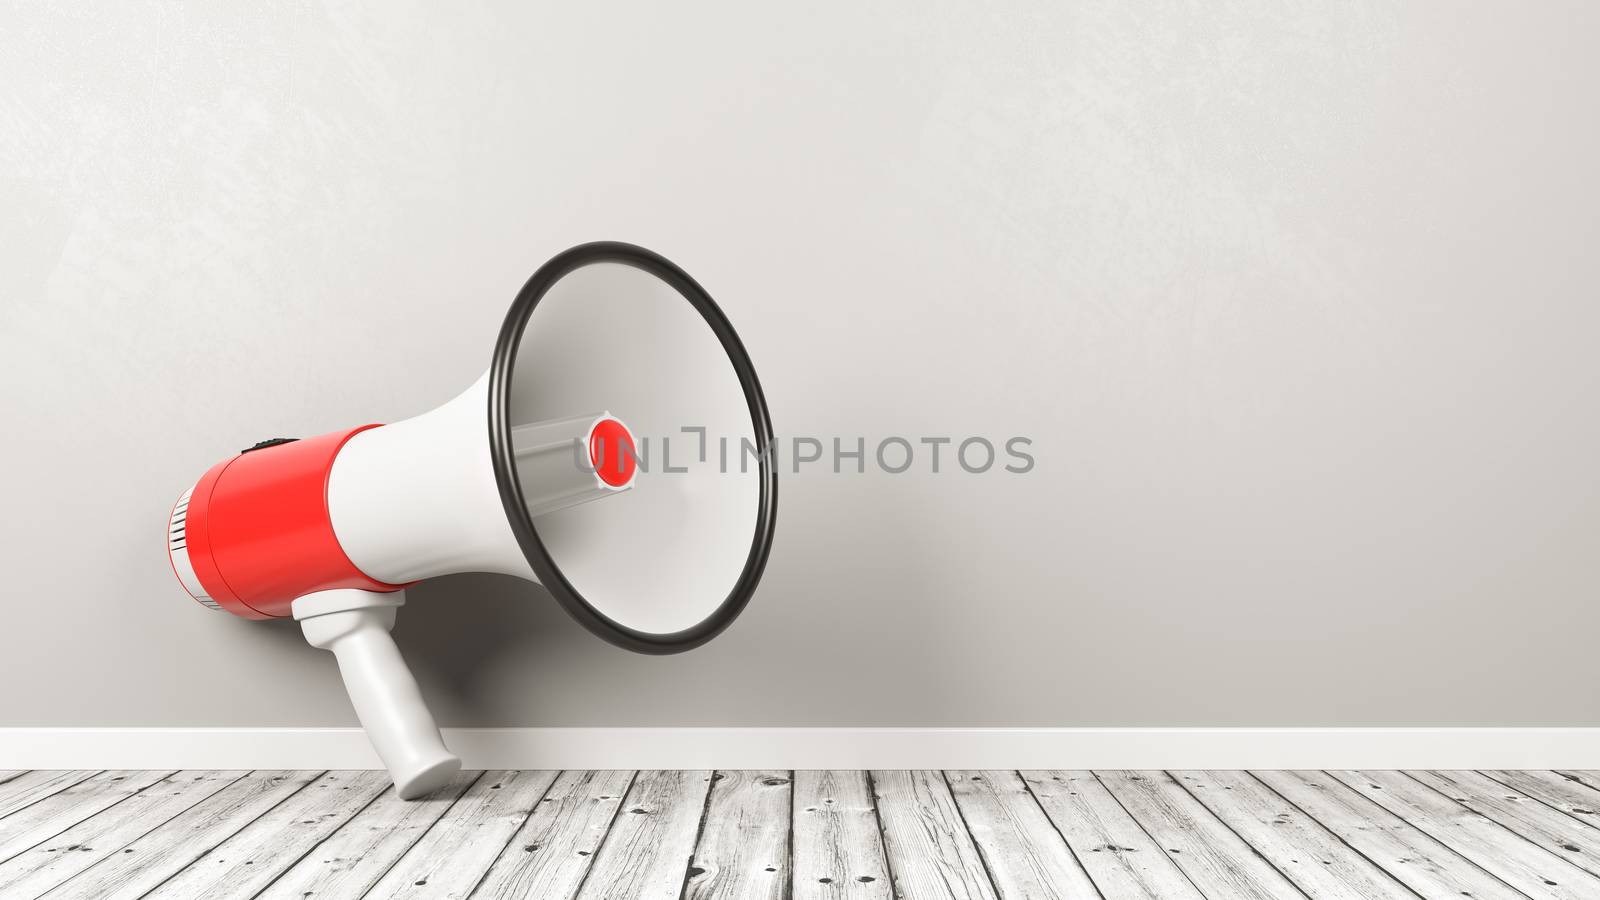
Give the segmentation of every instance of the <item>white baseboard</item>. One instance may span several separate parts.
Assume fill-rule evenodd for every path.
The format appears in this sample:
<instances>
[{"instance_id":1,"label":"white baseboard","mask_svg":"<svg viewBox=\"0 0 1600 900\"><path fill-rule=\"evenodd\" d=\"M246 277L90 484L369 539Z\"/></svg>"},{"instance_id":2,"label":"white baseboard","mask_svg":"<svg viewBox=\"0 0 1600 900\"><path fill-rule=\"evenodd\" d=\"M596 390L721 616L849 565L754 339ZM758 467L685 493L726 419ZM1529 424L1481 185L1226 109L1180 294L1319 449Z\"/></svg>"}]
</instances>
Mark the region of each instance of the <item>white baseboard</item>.
<instances>
[{"instance_id":1,"label":"white baseboard","mask_svg":"<svg viewBox=\"0 0 1600 900\"><path fill-rule=\"evenodd\" d=\"M1266 728L1075 728L1053 729L797 728L445 728L445 740L471 768L1189 768L1547 768L1600 769L1600 728ZM0 769L71 768L359 769L380 767L362 731L349 728L0 728Z\"/></svg>"}]
</instances>

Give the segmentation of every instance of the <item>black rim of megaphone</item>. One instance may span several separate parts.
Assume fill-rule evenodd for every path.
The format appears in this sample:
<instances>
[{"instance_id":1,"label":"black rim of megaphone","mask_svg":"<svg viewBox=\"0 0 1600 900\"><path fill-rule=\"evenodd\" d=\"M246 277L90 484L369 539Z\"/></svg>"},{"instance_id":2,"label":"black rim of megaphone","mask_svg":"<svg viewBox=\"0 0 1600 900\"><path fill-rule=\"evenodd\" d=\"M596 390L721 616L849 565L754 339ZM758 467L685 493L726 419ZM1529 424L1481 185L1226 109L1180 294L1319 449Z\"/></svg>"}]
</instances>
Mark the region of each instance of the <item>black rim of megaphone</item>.
<instances>
[{"instance_id":1,"label":"black rim of megaphone","mask_svg":"<svg viewBox=\"0 0 1600 900\"><path fill-rule=\"evenodd\" d=\"M725 629L747 605L764 571L774 534L777 496L776 469L772 458L773 432L764 396L749 356L731 324L709 294L677 265L648 249L622 242L593 242L574 247L551 259L533 274L518 294L501 329L490 370L489 426L494 470L505 511L522 550L538 579L570 615L601 638L632 651L655 654L677 653L701 645ZM760 501L753 540L740 577L718 608L701 622L675 633L652 633L631 628L600 612L568 581L544 545L522 499L511 438L510 397L514 362L525 330L537 305L556 283L579 268L600 263L619 263L638 268L666 282L694 306L715 334L735 370L745 396L759 449Z\"/></svg>"}]
</instances>

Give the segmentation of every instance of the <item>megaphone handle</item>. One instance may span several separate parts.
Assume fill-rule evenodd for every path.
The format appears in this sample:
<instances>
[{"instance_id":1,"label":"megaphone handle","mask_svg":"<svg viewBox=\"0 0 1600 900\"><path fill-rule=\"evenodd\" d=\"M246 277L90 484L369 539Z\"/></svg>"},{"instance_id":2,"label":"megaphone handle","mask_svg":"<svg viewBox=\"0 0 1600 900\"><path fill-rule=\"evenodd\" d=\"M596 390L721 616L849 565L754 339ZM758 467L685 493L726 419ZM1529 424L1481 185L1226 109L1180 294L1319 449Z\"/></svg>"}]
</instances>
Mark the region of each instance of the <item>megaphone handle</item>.
<instances>
[{"instance_id":1,"label":"megaphone handle","mask_svg":"<svg viewBox=\"0 0 1600 900\"><path fill-rule=\"evenodd\" d=\"M383 593L341 588L307 595L294 601L293 612L310 644L334 652L349 698L372 745L390 773L400 798L415 799L441 788L459 772L462 761L448 750L412 676L390 634L398 607L404 602L399 592Z\"/></svg>"}]
</instances>

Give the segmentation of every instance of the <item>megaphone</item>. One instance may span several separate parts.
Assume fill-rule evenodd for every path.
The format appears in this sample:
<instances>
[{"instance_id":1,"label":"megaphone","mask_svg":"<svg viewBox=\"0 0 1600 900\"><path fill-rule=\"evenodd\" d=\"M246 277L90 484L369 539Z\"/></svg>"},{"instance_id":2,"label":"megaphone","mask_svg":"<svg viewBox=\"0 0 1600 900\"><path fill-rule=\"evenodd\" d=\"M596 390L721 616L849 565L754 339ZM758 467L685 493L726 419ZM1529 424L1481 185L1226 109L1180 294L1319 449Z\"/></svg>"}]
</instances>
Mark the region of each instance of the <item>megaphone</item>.
<instances>
[{"instance_id":1,"label":"megaphone","mask_svg":"<svg viewBox=\"0 0 1600 900\"><path fill-rule=\"evenodd\" d=\"M503 324L487 372L454 400L407 421L349 428L313 438L265 440L212 467L176 501L169 520L168 551L175 574L189 594L203 605L250 619L297 619L309 643L332 651L360 721L403 799L424 796L451 780L462 764L446 745L389 633L406 586L428 578L462 572L502 573L536 581L584 627L614 644L642 653L673 653L699 646L726 628L748 603L761 577L775 531L777 486L771 422L753 366L731 324L706 291L678 266L643 247L603 241L574 247L550 260L521 288Z\"/></svg>"}]
</instances>

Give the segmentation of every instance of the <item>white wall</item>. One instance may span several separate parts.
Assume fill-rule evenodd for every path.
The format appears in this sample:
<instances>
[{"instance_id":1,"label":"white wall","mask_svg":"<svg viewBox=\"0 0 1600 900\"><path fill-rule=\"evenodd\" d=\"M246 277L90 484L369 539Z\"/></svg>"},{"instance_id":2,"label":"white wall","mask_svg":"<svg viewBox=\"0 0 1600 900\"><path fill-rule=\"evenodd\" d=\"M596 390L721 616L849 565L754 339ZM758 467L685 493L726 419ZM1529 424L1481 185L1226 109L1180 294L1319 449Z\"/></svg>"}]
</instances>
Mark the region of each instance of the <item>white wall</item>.
<instances>
[{"instance_id":1,"label":"white wall","mask_svg":"<svg viewBox=\"0 0 1600 900\"><path fill-rule=\"evenodd\" d=\"M486 577L452 578L414 590L397 634L446 725L1600 725L1594 699L1599 437L1600 133L1594 112L1600 8L1591 3L865 4L325 4L26 3L0 8L0 462L6 513L0 526L0 725L340 725L354 722L328 656L302 645L293 626L252 624L198 608L172 582L161 537L170 502L211 463L261 438L401 418L446 399L484 368L503 309L529 272L562 247L599 237L638 241L677 259L715 294L746 340L784 435L1031 435L1039 466L1027 476L801 474L784 478L778 540L764 587L744 617L712 645L678 658L635 657L589 637L525 584Z\"/></svg>"}]
</instances>

